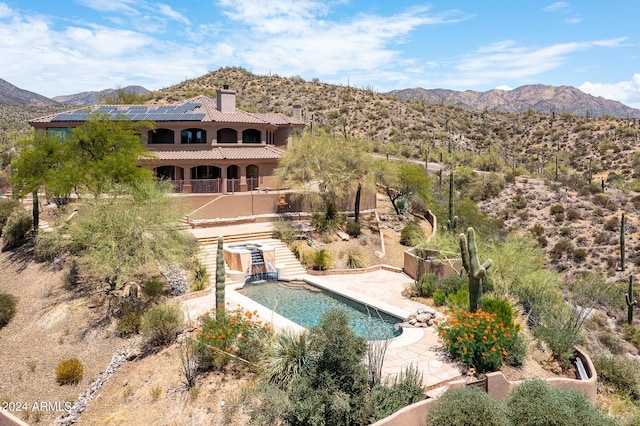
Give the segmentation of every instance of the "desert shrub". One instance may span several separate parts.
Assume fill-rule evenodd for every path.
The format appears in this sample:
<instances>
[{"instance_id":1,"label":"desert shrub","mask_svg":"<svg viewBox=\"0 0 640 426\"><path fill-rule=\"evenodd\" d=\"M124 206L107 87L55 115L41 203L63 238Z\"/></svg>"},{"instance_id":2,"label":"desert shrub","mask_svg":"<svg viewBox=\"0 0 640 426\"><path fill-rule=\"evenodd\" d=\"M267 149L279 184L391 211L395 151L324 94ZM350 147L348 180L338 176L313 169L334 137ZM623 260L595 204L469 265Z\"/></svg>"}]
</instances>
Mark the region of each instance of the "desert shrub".
<instances>
[{"instance_id":1,"label":"desert shrub","mask_svg":"<svg viewBox=\"0 0 640 426\"><path fill-rule=\"evenodd\" d=\"M76 384L82 380L83 376L83 365L78 359L74 357L63 361L59 363L55 370L56 380L60 385Z\"/></svg>"},{"instance_id":2,"label":"desert shrub","mask_svg":"<svg viewBox=\"0 0 640 426\"><path fill-rule=\"evenodd\" d=\"M457 292L464 286L468 283L468 279L458 274L454 274L447 277L444 277L436 283L436 287L443 290L447 294L453 294Z\"/></svg>"},{"instance_id":3,"label":"desert shrub","mask_svg":"<svg viewBox=\"0 0 640 426\"><path fill-rule=\"evenodd\" d=\"M619 227L619 222L618 217L614 216L613 216L607 220L604 224L603 226L605 230L610 231L614 231L618 229Z\"/></svg>"},{"instance_id":4,"label":"desert shrub","mask_svg":"<svg viewBox=\"0 0 640 426\"><path fill-rule=\"evenodd\" d=\"M594 236L594 243L597 244L601 244L605 242L606 241L606 237L601 233L596 233Z\"/></svg>"},{"instance_id":5,"label":"desert shrub","mask_svg":"<svg viewBox=\"0 0 640 426\"><path fill-rule=\"evenodd\" d=\"M545 230L543 226L539 224L535 224L530 230L530 231L534 236L539 237L543 235Z\"/></svg>"},{"instance_id":6,"label":"desert shrub","mask_svg":"<svg viewBox=\"0 0 640 426\"><path fill-rule=\"evenodd\" d=\"M359 248L355 247L347 250L343 253L343 257L345 264L348 268L354 269L359 268L364 268L368 266L368 260L366 254Z\"/></svg>"},{"instance_id":7,"label":"desert shrub","mask_svg":"<svg viewBox=\"0 0 640 426\"><path fill-rule=\"evenodd\" d=\"M284 332L276 335L273 344L269 347L267 360L265 370L265 375L269 381L284 390L290 389L291 384L304 373L309 366L311 361L311 354L309 351L309 341L307 332L300 333Z\"/></svg>"},{"instance_id":8,"label":"desert shrub","mask_svg":"<svg viewBox=\"0 0 640 426\"><path fill-rule=\"evenodd\" d=\"M483 310L489 313L495 314L497 323L505 326L515 331L519 330L519 326L515 322L515 315L511 304L506 300L494 297L485 296L482 300L483 306Z\"/></svg>"},{"instance_id":9,"label":"desert shrub","mask_svg":"<svg viewBox=\"0 0 640 426\"><path fill-rule=\"evenodd\" d=\"M142 292L147 296L153 298L158 296L162 294L163 290L163 284L161 281L154 279L147 281L143 283L142 288Z\"/></svg>"},{"instance_id":10,"label":"desert shrub","mask_svg":"<svg viewBox=\"0 0 640 426\"><path fill-rule=\"evenodd\" d=\"M333 233L339 230L343 226L345 219L343 215L338 211L336 206L332 203L328 203L323 213L315 213L312 215L311 224L320 233Z\"/></svg>"},{"instance_id":11,"label":"desert shrub","mask_svg":"<svg viewBox=\"0 0 640 426\"><path fill-rule=\"evenodd\" d=\"M356 222L348 222L346 226L346 232L350 237L357 238L361 233L361 227L360 223Z\"/></svg>"},{"instance_id":12,"label":"desert shrub","mask_svg":"<svg viewBox=\"0 0 640 426\"><path fill-rule=\"evenodd\" d=\"M60 255L64 249L64 242L60 234L56 232L39 232L35 239L34 256L36 260L40 262L51 261Z\"/></svg>"},{"instance_id":13,"label":"desert shrub","mask_svg":"<svg viewBox=\"0 0 640 426\"><path fill-rule=\"evenodd\" d=\"M572 256L574 260L575 261L579 263L584 262L588 254L588 253L585 249L581 248L577 248L573 250L573 256Z\"/></svg>"},{"instance_id":14,"label":"desert shrub","mask_svg":"<svg viewBox=\"0 0 640 426\"><path fill-rule=\"evenodd\" d=\"M640 331L633 325L625 324L622 326L623 330L623 335L624 339L630 342L636 346L636 348L640 349Z\"/></svg>"},{"instance_id":15,"label":"desert shrub","mask_svg":"<svg viewBox=\"0 0 640 426\"><path fill-rule=\"evenodd\" d=\"M290 406L287 391L281 389L272 383L264 381L259 381L253 389L245 389L246 394L243 400L244 408L251 419L248 425L279 425L284 424L284 417L290 410Z\"/></svg>"},{"instance_id":16,"label":"desert shrub","mask_svg":"<svg viewBox=\"0 0 640 426\"><path fill-rule=\"evenodd\" d=\"M569 227L561 227L559 230L559 232L560 236L565 237L571 237L572 233L572 229Z\"/></svg>"},{"instance_id":17,"label":"desert shrub","mask_svg":"<svg viewBox=\"0 0 640 426\"><path fill-rule=\"evenodd\" d=\"M565 217L565 211L564 206L557 204L550 207L550 212L551 214L554 218L556 222L560 222L564 221Z\"/></svg>"},{"instance_id":18,"label":"desert shrub","mask_svg":"<svg viewBox=\"0 0 640 426\"><path fill-rule=\"evenodd\" d=\"M433 298L435 306L443 306L446 302L447 295L444 291L440 289L436 289L433 293Z\"/></svg>"},{"instance_id":19,"label":"desert shrub","mask_svg":"<svg viewBox=\"0 0 640 426\"><path fill-rule=\"evenodd\" d=\"M540 379L530 379L525 381L509 393L506 398L507 416L511 424L521 426L556 425L594 426L615 425L615 421L601 413L597 408L590 403L586 394L573 390L552 387L546 382Z\"/></svg>"},{"instance_id":20,"label":"desert shrub","mask_svg":"<svg viewBox=\"0 0 640 426\"><path fill-rule=\"evenodd\" d=\"M447 392L429 409L427 417L430 425L465 426L509 426L504 405L479 388L467 386L451 390Z\"/></svg>"},{"instance_id":21,"label":"desert shrub","mask_svg":"<svg viewBox=\"0 0 640 426\"><path fill-rule=\"evenodd\" d=\"M609 202L609 198L606 194L600 193L598 193L593 196L593 200L594 204L595 204L602 207L606 207Z\"/></svg>"},{"instance_id":22,"label":"desert shrub","mask_svg":"<svg viewBox=\"0 0 640 426\"><path fill-rule=\"evenodd\" d=\"M437 279L436 275L432 273L427 273L422 275L419 280L415 280L411 285L410 290L410 297L431 297L436 287L436 283Z\"/></svg>"},{"instance_id":23,"label":"desert shrub","mask_svg":"<svg viewBox=\"0 0 640 426\"><path fill-rule=\"evenodd\" d=\"M574 247L571 241L563 238L558 241L551 250L550 253L553 258L557 260L563 257L568 255L573 254Z\"/></svg>"},{"instance_id":24,"label":"desert shrub","mask_svg":"<svg viewBox=\"0 0 640 426\"><path fill-rule=\"evenodd\" d=\"M522 332L517 332L514 336L510 346L507 349L507 355L504 361L507 365L515 367L519 367L523 365L527 357L528 353L528 343Z\"/></svg>"},{"instance_id":25,"label":"desert shrub","mask_svg":"<svg viewBox=\"0 0 640 426\"><path fill-rule=\"evenodd\" d=\"M209 274L207 269L200 261L196 261L192 267L193 271L193 279L191 287L191 291L198 291L205 290L209 283Z\"/></svg>"},{"instance_id":26,"label":"desert shrub","mask_svg":"<svg viewBox=\"0 0 640 426\"><path fill-rule=\"evenodd\" d=\"M15 209L8 218L6 223L2 230L2 236L4 244L4 247L11 249L12 248L16 248L24 244L27 240L27 235L33 226L33 220L31 215L24 209Z\"/></svg>"},{"instance_id":27,"label":"desert shrub","mask_svg":"<svg viewBox=\"0 0 640 426\"><path fill-rule=\"evenodd\" d=\"M2 292L0 292L0 329L7 325L11 320L14 316L16 312L17 299L14 295Z\"/></svg>"},{"instance_id":28,"label":"desert shrub","mask_svg":"<svg viewBox=\"0 0 640 426\"><path fill-rule=\"evenodd\" d=\"M622 354L625 348L622 339L616 334L611 332L611 331L607 329L605 330L601 330L598 334L598 341L603 345L613 354Z\"/></svg>"},{"instance_id":29,"label":"desert shrub","mask_svg":"<svg viewBox=\"0 0 640 426\"><path fill-rule=\"evenodd\" d=\"M422 228L418 224L411 222L406 225L401 231L400 239L400 243L405 246L415 246L425 241L426 236Z\"/></svg>"},{"instance_id":30,"label":"desert shrub","mask_svg":"<svg viewBox=\"0 0 640 426\"><path fill-rule=\"evenodd\" d=\"M330 268L333 261L332 255L330 251L324 248L322 249L318 249L313 251L310 256L310 262L314 270L325 270Z\"/></svg>"},{"instance_id":31,"label":"desert shrub","mask_svg":"<svg viewBox=\"0 0 640 426\"><path fill-rule=\"evenodd\" d=\"M294 241L290 246L291 251L298 260L303 261L305 260L305 252L308 251L308 245L306 242L298 241Z\"/></svg>"},{"instance_id":32,"label":"desert shrub","mask_svg":"<svg viewBox=\"0 0 640 426\"><path fill-rule=\"evenodd\" d=\"M447 305L455 309L468 309L469 305L469 292L467 286L462 286L457 292L448 294L447 297Z\"/></svg>"},{"instance_id":33,"label":"desert shrub","mask_svg":"<svg viewBox=\"0 0 640 426\"><path fill-rule=\"evenodd\" d=\"M593 357L593 363L598 373L598 379L615 389L617 393L630 397L636 400L640 398L640 364L632 360L626 359L620 356L597 355Z\"/></svg>"},{"instance_id":34,"label":"desert shrub","mask_svg":"<svg viewBox=\"0 0 640 426\"><path fill-rule=\"evenodd\" d=\"M233 359L230 353L251 362L255 362L258 355L265 350L263 338L269 333L270 328L259 320L255 312L237 310L233 311L220 310L216 312L206 313L199 318L201 328L197 338L196 350L199 368L205 369L221 369Z\"/></svg>"},{"instance_id":35,"label":"desert shrub","mask_svg":"<svg viewBox=\"0 0 640 426\"><path fill-rule=\"evenodd\" d=\"M272 234L273 238L279 239L288 244L292 242L296 239L297 235L297 231L290 221L284 219L280 219L274 223Z\"/></svg>"},{"instance_id":36,"label":"desert shrub","mask_svg":"<svg viewBox=\"0 0 640 426\"><path fill-rule=\"evenodd\" d=\"M545 342L552 352L554 359L558 361L565 368L570 367L574 356L574 347L581 342L581 338L578 334L578 331L569 324L570 319L553 316L544 320L542 324L534 326L532 330L535 337Z\"/></svg>"},{"instance_id":37,"label":"desert shrub","mask_svg":"<svg viewBox=\"0 0 640 426\"><path fill-rule=\"evenodd\" d=\"M0 236L3 227L5 226L9 217L18 207L22 208L22 204L20 201L10 198L4 198L0 200Z\"/></svg>"},{"instance_id":38,"label":"desert shrub","mask_svg":"<svg viewBox=\"0 0 640 426\"><path fill-rule=\"evenodd\" d=\"M570 221L574 221L580 219L581 217L580 213L576 210L572 208L571 208L566 211L566 219Z\"/></svg>"},{"instance_id":39,"label":"desert shrub","mask_svg":"<svg viewBox=\"0 0 640 426\"><path fill-rule=\"evenodd\" d=\"M391 380L383 384L378 384L373 387L370 395L373 406L373 413L369 423L371 423L384 418L394 413L404 407L419 401L425 399L423 387L423 378L417 367L411 364Z\"/></svg>"},{"instance_id":40,"label":"desert shrub","mask_svg":"<svg viewBox=\"0 0 640 426\"><path fill-rule=\"evenodd\" d=\"M134 334L138 334L140 330L141 322L141 312L137 310L133 310L123 314L118 320L116 327L119 335L124 336L128 336Z\"/></svg>"},{"instance_id":41,"label":"desert shrub","mask_svg":"<svg viewBox=\"0 0 640 426\"><path fill-rule=\"evenodd\" d=\"M516 331L502 323L497 322L497 315L480 309L474 313L470 313L463 310L457 310L443 323L438 326L438 332L448 353L454 358L458 359L469 367L474 367L478 372L493 371L501 366L508 354L507 350L512 344Z\"/></svg>"},{"instance_id":42,"label":"desert shrub","mask_svg":"<svg viewBox=\"0 0 640 426\"><path fill-rule=\"evenodd\" d=\"M169 343L182 328L184 323L184 315L180 306L176 304L162 304L153 306L142 315L140 327L141 332L151 344L162 345Z\"/></svg>"}]
</instances>

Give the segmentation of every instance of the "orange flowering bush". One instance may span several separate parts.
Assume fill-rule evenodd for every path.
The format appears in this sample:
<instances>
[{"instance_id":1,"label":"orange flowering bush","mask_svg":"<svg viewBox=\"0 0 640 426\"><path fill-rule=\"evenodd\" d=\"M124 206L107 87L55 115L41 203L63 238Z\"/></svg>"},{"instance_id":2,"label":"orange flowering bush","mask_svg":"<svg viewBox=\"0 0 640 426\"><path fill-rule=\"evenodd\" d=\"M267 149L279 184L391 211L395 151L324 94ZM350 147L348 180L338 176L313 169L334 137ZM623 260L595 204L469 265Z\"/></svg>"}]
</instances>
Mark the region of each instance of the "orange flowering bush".
<instances>
[{"instance_id":1,"label":"orange flowering bush","mask_svg":"<svg viewBox=\"0 0 640 426\"><path fill-rule=\"evenodd\" d=\"M452 357L459 360L470 367L474 367L479 372L494 371L502 365L505 358L508 354L507 349L511 347L518 330L497 322L496 313L489 313L480 309L474 313L470 313L464 310L457 310L444 322L438 326L438 333L446 349Z\"/></svg>"},{"instance_id":2,"label":"orange flowering bush","mask_svg":"<svg viewBox=\"0 0 640 426\"><path fill-rule=\"evenodd\" d=\"M198 343L197 350L199 367L205 369L219 369L226 365L233 357L231 355L242 358L248 361L254 361L249 359L255 351L253 347L259 341L261 336L265 336L270 332L270 328L257 317L256 312L243 311L239 310L229 311L224 310L217 313L209 312L198 318L201 326L197 338Z\"/></svg>"}]
</instances>

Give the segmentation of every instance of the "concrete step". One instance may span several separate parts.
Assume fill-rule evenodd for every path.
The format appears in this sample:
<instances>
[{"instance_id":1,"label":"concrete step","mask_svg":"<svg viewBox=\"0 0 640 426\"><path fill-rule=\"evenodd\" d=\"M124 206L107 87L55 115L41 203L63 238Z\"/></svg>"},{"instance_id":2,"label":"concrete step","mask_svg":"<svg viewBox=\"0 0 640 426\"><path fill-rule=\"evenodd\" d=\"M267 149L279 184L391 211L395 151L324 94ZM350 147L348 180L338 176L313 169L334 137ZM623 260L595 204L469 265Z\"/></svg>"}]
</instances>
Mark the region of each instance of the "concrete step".
<instances>
[{"instance_id":1,"label":"concrete step","mask_svg":"<svg viewBox=\"0 0 640 426\"><path fill-rule=\"evenodd\" d=\"M234 235L223 235L224 244L230 244L248 241L252 241L268 239L272 238L272 231L263 231L261 232L240 234ZM217 244L218 236L213 236L209 237L202 237L198 239L199 244L204 245L213 244Z\"/></svg>"}]
</instances>

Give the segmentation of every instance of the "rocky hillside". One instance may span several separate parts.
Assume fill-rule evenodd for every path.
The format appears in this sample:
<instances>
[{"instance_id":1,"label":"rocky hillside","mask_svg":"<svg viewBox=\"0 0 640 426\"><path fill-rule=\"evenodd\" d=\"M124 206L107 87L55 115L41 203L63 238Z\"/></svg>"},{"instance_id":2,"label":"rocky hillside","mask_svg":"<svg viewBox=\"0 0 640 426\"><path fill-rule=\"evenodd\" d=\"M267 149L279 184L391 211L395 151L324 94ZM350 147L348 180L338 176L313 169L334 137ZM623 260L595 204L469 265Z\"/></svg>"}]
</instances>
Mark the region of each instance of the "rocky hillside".
<instances>
[{"instance_id":1,"label":"rocky hillside","mask_svg":"<svg viewBox=\"0 0 640 426\"><path fill-rule=\"evenodd\" d=\"M580 116L596 116L609 115L624 118L640 118L640 110L629 107L619 102L592 96L570 86L550 86L537 84L522 86L512 90L500 90L496 89L483 92L468 91L457 91L442 89L429 89L417 88L397 90L388 93L402 100L413 99L423 100L433 104L456 105L471 110L480 110L499 111L511 113L522 113L530 109L547 113L558 112L566 112Z\"/></svg>"},{"instance_id":2,"label":"rocky hillside","mask_svg":"<svg viewBox=\"0 0 640 426\"><path fill-rule=\"evenodd\" d=\"M53 100L64 104L78 106L86 106L95 105L110 97L115 97L119 89L107 89L100 91L83 92L75 94L59 96L54 97ZM150 93L149 90L141 86L135 85L122 88L123 91L140 95Z\"/></svg>"},{"instance_id":3,"label":"rocky hillside","mask_svg":"<svg viewBox=\"0 0 640 426\"><path fill-rule=\"evenodd\" d=\"M58 103L55 101L38 94L19 88L0 78L0 104L28 106L36 106L40 107L45 106L57 105Z\"/></svg>"}]
</instances>

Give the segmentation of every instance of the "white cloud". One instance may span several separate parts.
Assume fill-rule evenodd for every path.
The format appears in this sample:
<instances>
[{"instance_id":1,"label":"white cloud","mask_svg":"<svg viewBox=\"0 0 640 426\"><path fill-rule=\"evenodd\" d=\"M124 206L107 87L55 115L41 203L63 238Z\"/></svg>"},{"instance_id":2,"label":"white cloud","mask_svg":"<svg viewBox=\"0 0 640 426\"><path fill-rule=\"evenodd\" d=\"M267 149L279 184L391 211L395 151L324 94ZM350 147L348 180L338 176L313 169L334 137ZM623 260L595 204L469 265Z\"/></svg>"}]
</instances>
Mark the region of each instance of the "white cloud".
<instances>
[{"instance_id":1,"label":"white cloud","mask_svg":"<svg viewBox=\"0 0 640 426\"><path fill-rule=\"evenodd\" d=\"M570 7L569 3L563 1L559 1L551 4L543 8L544 11L551 12L556 12L560 11L561 12L565 11L566 13Z\"/></svg>"},{"instance_id":2,"label":"white cloud","mask_svg":"<svg viewBox=\"0 0 640 426\"><path fill-rule=\"evenodd\" d=\"M140 13L131 5L135 5L140 2L134 0L75 0L79 3L83 5L98 11L105 12L124 12L134 14Z\"/></svg>"},{"instance_id":3,"label":"white cloud","mask_svg":"<svg viewBox=\"0 0 640 426\"><path fill-rule=\"evenodd\" d=\"M186 25L190 25L189 19L180 13L171 8L171 6L166 4L158 3L157 5L157 9L159 13L169 18L182 23Z\"/></svg>"},{"instance_id":4,"label":"white cloud","mask_svg":"<svg viewBox=\"0 0 640 426\"><path fill-rule=\"evenodd\" d=\"M0 18L4 18L12 16L13 12L11 8L5 3L4 2L0 2Z\"/></svg>"},{"instance_id":5,"label":"white cloud","mask_svg":"<svg viewBox=\"0 0 640 426\"><path fill-rule=\"evenodd\" d=\"M498 90L510 91L514 89L513 88L507 85L500 85L495 88Z\"/></svg>"},{"instance_id":6,"label":"white cloud","mask_svg":"<svg viewBox=\"0 0 640 426\"><path fill-rule=\"evenodd\" d=\"M600 96L607 99L616 100L634 108L640 108L640 73L637 73L632 76L631 80L608 84L609 83L599 83L585 82L577 88L584 92L596 96Z\"/></svg>"},{"instance_id":7,"label":"white cloud","mask_svg":"<svg viewBox=\"0 0 640 426\"><path fill-rule=\"evenodd\" d=\"M577 16L573 16L573 17L566 19L565 22L569 24L578 24L582 22L582 20L581 18Z\"/></svg>"}]
</instances>

